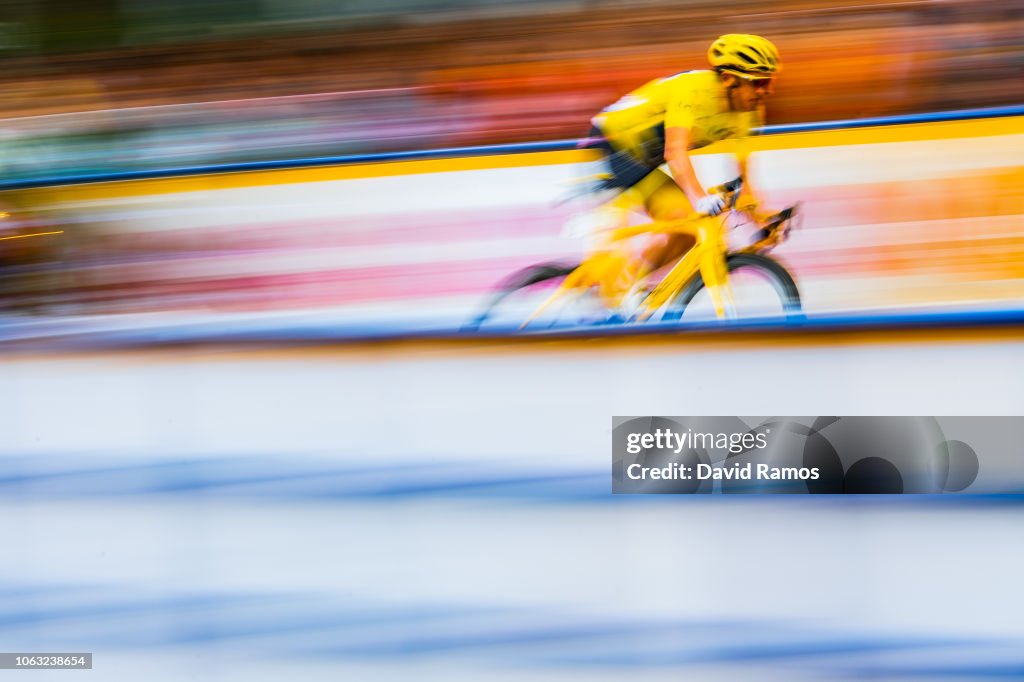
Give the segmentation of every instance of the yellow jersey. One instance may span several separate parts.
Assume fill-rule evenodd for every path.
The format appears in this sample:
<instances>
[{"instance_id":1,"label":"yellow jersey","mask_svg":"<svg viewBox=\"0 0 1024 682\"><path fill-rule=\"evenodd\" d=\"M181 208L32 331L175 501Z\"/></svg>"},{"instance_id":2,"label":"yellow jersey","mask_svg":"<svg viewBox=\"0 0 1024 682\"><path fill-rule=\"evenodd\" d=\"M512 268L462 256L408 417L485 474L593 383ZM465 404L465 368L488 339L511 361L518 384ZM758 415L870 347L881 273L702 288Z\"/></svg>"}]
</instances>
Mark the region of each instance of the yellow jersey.
<instances>
[{"instance_id":1,"label":"yellow jersey","mask_svg":"<svg viewBox=\"0 0 1024 682\"><path fill-rule=\"evenodd\" d=\"M643 162L656 166L664 163L665 131L666 127L682 127L690 130L690 149L697 149L725 139L741 139L750 135L752 130L763 125L763 116L760 111L746 112L730 112L727 95L716 72L707 70L685 72L650 82L624 96L591 120L615 149L627 151Z\"/></svg>"}]
</instances>

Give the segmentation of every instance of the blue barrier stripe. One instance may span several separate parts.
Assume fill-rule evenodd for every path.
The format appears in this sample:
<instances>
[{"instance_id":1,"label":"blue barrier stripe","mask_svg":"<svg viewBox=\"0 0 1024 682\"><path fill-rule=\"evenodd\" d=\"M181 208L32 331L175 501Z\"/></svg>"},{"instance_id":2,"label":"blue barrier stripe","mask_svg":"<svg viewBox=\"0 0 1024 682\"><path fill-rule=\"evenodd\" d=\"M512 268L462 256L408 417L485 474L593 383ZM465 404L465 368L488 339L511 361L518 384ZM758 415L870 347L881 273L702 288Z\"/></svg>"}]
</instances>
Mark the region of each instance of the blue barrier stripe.
<instances>
[{"instance_id":1,"label":"blue barrier stripe","mask_svg":"<svg viewBox=\"0 0 1024 682\"><path fill-rule=\"evenodd\" d=\"M0 182L0 190L24 189L70 185L158 179L230 173L298 169L338 165L351 165L400 161L444 159L506 154L564 151L577 148L578 140L560 140L559 141L453 148L317 157L294 159L203 165L147 170L64 175Z\"/></svg>"},{"instance_id":2,"label":"blue barrier stripe","mask_svg":"<svg viewBox=\"0 0 1024 682\"><path fill-rule=\"evenodd\" d=\"M966 310L818 315L794 319L776 317L735 321L661 322L638 324L607 324L566 326L558 328L524 332L515 325L500 329L489 329L478 332L460 330L459 325L429 327L398 321L373 324L324 324L290 327L238 327L228 322L215 325L180 325L157 328L107 330L92 328L77 330L71 325L55 335L44 329L38 333L24 332L5 338L0 332L0 344L12 344L30 341L38 347L59 348L65 343L76 349L89 348L97 350L140 346L147 347L196 343L355 343L390 340L426 341L559 339L644 336L672 334L682 336L698 333L719 335L723 340L741 337L743 333L776 333L806 338L815 333L847 333L864 331L957 328L1011 327L1024 329L1024 309Z\"/></svg>"},{"instance_id":3,"label":"blue barrier stripe","mask_svg":"<svg viewBox=\"0 0 1024 682\"><path fill-rule=\"evenodd\" d=\"M0 494L7 499L66 499L143 496L149 499L201 495L209 499L254 499L281 504L315 502L328 504L344 500L380 500L438 498L463 498L517 500L562 504L581 502L628 505L647 504L676 504L708 493L672 496L612 495L610 470L599 467L581 471L523 469L499 471L465 465L457 470L450 461L439 466L413 467L411 472L406 464L385 465L378 470L362 471L359 467L312 465L282 459L268 472L261 457L241 457L234 460L233 472L222 469L223 460L200 458L168 471L165 462L142 463L125 469L100 464L89 470L70 468L63 472L55 469L63 462L66 467L78 466L76 457L68 455L46 462L40 471L23 471L18 478L0 482ZM1018 506L1024 503L1024 489L1009 480L1001 491L917 494L901 496L843 495L843 505L975 505ZM779 504L780 497L738 496L734 503ZM796 494L795 505L816 497ZM11 459L0 459L0 465L9 466Z\"/></svg>"},{"instance_id":4,"label":"blue barrier stripe","mask_svg":"<svg viewBox=\"0 0 1024 682\"><path fill-rule=\"evenodd\" d=\"M468 157L525 153L569 151L579 148L580 139L568 139L539 142L504 144L317 157L296 159L201 165L149 170L62 175L0 182L0 191L83 184L155 179L226 173L296 169L325 166ZM945 122L1024 115L1024 104L997 107L806 123L767 126L758 131L764 135L825 131L935 122Z\"/></svg>"},{"instance_id":5,"label":"blue barrier stripe","mask_svg":"<svg viewBox=\"0 0 1024 682\"><path fill-rule=\"evenodd\" d=\"M419 658L425 655L456 655L486 650L489 657L564 671L568 666L618 669L756 662L767 664L787 659L811 665L833 665L834 657L889 652L887 667L905 669L915 666L915 658L904 663L899 655L919 657L934 649L981 647L1004 643L997 639L959 636L940 637L899 633L886 636L849 634L837 629L810 628L792 620L660 619L654 618L559 616L542 606L517 611L485 605L433 604L392 607L386 604L353 604L306 592L251 598L241 605L256 608L237 613L238 599L232 595L213 595L199 603L189 595L135 596L135 601L100 601L72 612L44 607L27 614L0 613L10 624L8 638L63 639L125 652L141 648L195 646L232 642L249 643L256 637L271 648L275 657L327 660L361 658ZM961 666L986 665L981 658L964 662ZM139 626L138 618L147 616L153 623ZM84 585L78 592L88 594L93 591Z\"/></svg>"},{"instance_id":6,"label":"blue barrier stripe","mask_svg":"<svg viewBox=\"0 0 1024 682\"><path fill-rule=\"evenodd\" d=\"M853 679L876 679L935 680L940 679L963 680L967 679L974 680L992 679L999 680L1024 680L1024 659L1019 662L976 662L958 663L954 665L945 664L940 666L926 665L911 666L907 665L885 664L851 667L844 671Z\"/></svg>"},{"instance_id":7,"label":"blue barrier stripe","mask_svg":"<svg viewBox=\"0 0 1024 682\"><path fill-rule=\"evenodd\" d=\"M810 636L783 642L771 641L762 644L755 641L744 644L710 644L698 650L684 644L669 644L654 648L648 647L619 650L609 647L578 656L554 657L554 661L569 664L608 667L639 667L682 666L736 662L768 662L783 659L829 658L861 654L881 654L887 652L905 653L923 649L947 649L952 646L964 646L964 640L950 639L933 639L902 637L829 638L815 639Z\"/></svg>"}]
</instances>

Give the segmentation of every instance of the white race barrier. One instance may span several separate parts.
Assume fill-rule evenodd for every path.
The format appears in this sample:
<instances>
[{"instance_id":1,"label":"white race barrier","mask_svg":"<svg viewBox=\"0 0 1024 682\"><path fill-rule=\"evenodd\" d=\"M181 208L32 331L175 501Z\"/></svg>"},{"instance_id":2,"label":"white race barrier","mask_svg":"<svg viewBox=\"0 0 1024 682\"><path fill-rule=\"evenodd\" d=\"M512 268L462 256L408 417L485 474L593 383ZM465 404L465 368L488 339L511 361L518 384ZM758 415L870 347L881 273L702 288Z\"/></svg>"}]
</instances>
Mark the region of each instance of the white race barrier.
<instances>
[{"instance_id":1,"label":"white race barrier","mask_svg":"<svg viewBox=\"0 0 1024 682\"><path fill-rule=\"evenodd\" d=\"M130 326L133 313L152 325L163 316L169 328L186 321L212 323L301 314L336 321L339 327L381 322L400 332L414 318L444 325L469 316L484 294L508 273L539 260L582 258L586 241L562 236L562 228L574 209L554 203L572 181L589 172L586 153L561 151L221 174L23 190L20 196L50 223L66 225L67 240L76 245L77 265L60 282L64 310L71 313L114 313ZM780 206L802 201L803 227L775 253L796 273L809 313L895 309L909 311L946 307L985 309L1013 307L1024 298L1024 282L1018 266L1024 256L1023 186L1018 149L1024 146L1023 117L1000 118L772 135L760 140L752 161L752 175L769 204ZM727 158L712 148L696 158L699 174L710 185L733 174Z\"/></svg>"}]
</instances>

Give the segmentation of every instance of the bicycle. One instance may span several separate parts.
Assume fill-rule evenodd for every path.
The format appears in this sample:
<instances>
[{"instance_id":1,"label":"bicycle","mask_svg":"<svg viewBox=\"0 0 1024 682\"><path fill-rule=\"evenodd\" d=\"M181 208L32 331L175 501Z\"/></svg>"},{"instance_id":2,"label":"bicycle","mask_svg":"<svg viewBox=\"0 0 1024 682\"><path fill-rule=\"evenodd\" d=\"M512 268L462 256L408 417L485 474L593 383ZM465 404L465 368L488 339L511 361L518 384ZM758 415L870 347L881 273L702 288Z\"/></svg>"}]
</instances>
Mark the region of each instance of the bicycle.
<instances>
[{"instance_id":1,"label":"bicycle","mask_svg":"<svg viewBox=\"0 0 1024 682\"><path fill-rule=\"evenodd\" d=\"M725 223L734 217L752 215L757 206L752 203L736 206L743 180L739 178L712 189L726 196L727 211L717 218L695 213L681 220L648 223L614 229L608 236L608 243L621 242L641 234L687 234L696 237L696 243L649 291L629 317L618 316L608 308L609 274L623 272L623 255L613 250L597 251L580 263L542 263L520 270L501 282L484 307L463 329L474 332L485 326L498 330L522 329L539 323L560 303L564 305L596 290L604 299L601 308L589 317L578 309L572 311L572 320L547 319L547 328L611 322L643 322L655 319L664 322L679 322L686 315L688 320L700 316L690 314L703 292L707 292L716 319L747 317L738 313L730 282L739 273L754 273L771 286L772 315L791 320L802 318L801 296L794 279L782 263L766 254L787 239L798 214L798 206L787 208L761 221L751 244L735 250L728 250ZM544 293L541 303L509 305L518 295L556 284L554 291Z\"/></svg>"}]
</instances>

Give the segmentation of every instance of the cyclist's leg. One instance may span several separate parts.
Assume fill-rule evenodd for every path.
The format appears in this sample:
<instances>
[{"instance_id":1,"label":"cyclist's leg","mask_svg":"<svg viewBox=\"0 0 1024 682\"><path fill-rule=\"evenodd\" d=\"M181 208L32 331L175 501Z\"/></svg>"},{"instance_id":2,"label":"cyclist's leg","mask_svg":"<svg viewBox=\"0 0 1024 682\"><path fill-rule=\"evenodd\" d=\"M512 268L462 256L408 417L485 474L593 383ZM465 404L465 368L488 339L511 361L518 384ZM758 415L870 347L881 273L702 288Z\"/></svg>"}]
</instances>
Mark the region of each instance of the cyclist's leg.
<instances>
[{"instance_id":1,"label":"cyclist's leg","mask_svg":"<svg viewBox=\"0 0 1024 682\"><path fill-rule=\"evenodd\" d=\"M599 150L602 154L601 166L605 177L604 186L617 192L616 196L599 209L604 222L610 228L626 227L632 213L643 210L644 197L633 188L654 171L626 151L615 149L596 126L591 129L589 139L593 141L591 147Z\"/></svg>"},{"instance_id":2,"label":"cyclist's leg","mask_svg":"<svg viewBox=\"0 0 1024 682\"><path fill-rule=\"evenodd\" d=\"M645 258L652 266L664 266L679 259L699 242L702 247L693 252L717 313L719 317L733 317L735 308L731 291L729 287L725 253L724 236L719 226L712 221L703 220L695 223L696 231L694 235L674 235L660 251L653 247L650 254L645 252ZM657 220L668 220L685 219L694 212L692 206L680 188L669 177L668 182L654 190L647 201L648 209ZM672 273L665 278L672 278ZM679 285L683 282L672 282Z\"/></svg>"},{"instance_id":3,"label":"cyclist's leg","mask_svg":"<svg viewBox=\"0 0 1024 682\"><path fill-rule=\"evenodd\" d=\"M642 250L638 255L629 245L622 242L609 242L603 245L596 245L591 255L593 267L587 270L593 274L602 299L609 308L625 307L633 309L644 296L644 281L650 273L678 260L693 248L696 242L695 236L686 234L647 235ZM630 209L643 209L654 221L668 221L688 218L693 210L686 196L668 174L657 168L635 182L612 203L610 209L622 212L623 220ZM615 165L610 158L608 163L614 169Z\"/></svg>"},{"instance_id":4,"label":"cyclist's leg","mask_svg":"<svg viewBox=\"0 0 1024 682\"><path fill-rule=\"evenodd\" d=\"M629 216L634 210L642 208L642 203L627 192L620 195L612 204L604 209L607 213L606 219L612 221L607 229L593 239L584 262L585 267L578 268L584 271L583 277L578 284L585 286L596 286L603 304L610 309L620 306L636 280L642 266L633 246L627 241L616 241L611 238L612 228L625 227L629 221Z\"/></svg>"},{"instance_id":5,"label":"cyclist's leg","mask_svg":"<svg viewBox=\"0 0 1024 682\"><path fill-rule=\"evenodd\" d=\"M730 290L724 256L724 247L720 248L718 241L722 236L717 228L706 223L695 223L696 233L690 234L655 235L642 254L643 266L638 276L645 277L650 272L673 263L678 263L700 240L703 248L692 253L692 258L698 258L697 262L719 317L733 316L734 307ZM686 220L694 211L683 190L665 173L660 170L638 183L636 189L643 193L647 211L655 221ZM676 285L683 284L674 280L674 269L659 286L659 293L670 296ZM649 300L650 306L657 306L664 302L660 296L652 294ZM690 271L685 266L680 272L681 277Z\"/></svg>"},{"instance_id":6,"label":"cyclist's leg","mask_svg":"<svg viewBox=\"0 0 1024 682\"><path fill-rule=\"evenodd\" d=\"M615 149L595 127L590 133L592 138L601 141L594 146L603 152L603 165L608 187L620 192L599 209L603 229L592 235L584 265L579 270L580 278L576 285L586 287L595 286L605 306L609 308L617 308L636 280L641 263L628 241L616 241L610 238L613 230L628 225L632 214L644 212L644 197L633 187L652 171L627 152Z\"/></svg>"},{"instance_id":7,"label":"cyclist's leg","mask_svg":"<svg viewBox=\"0 0 1024 682\"><path fill-rule=\"evenodd\" d=\"M693 212L693 208L685 194L668 174L657 169L634 187L642 195L647 213L656 221L668 221L685 219ZM687 253L696 244L696 237L686 234L673 234L669 235L653 235L642 253L643 267L646 274L677 260Z\"/></svg>"}]
</instances>

